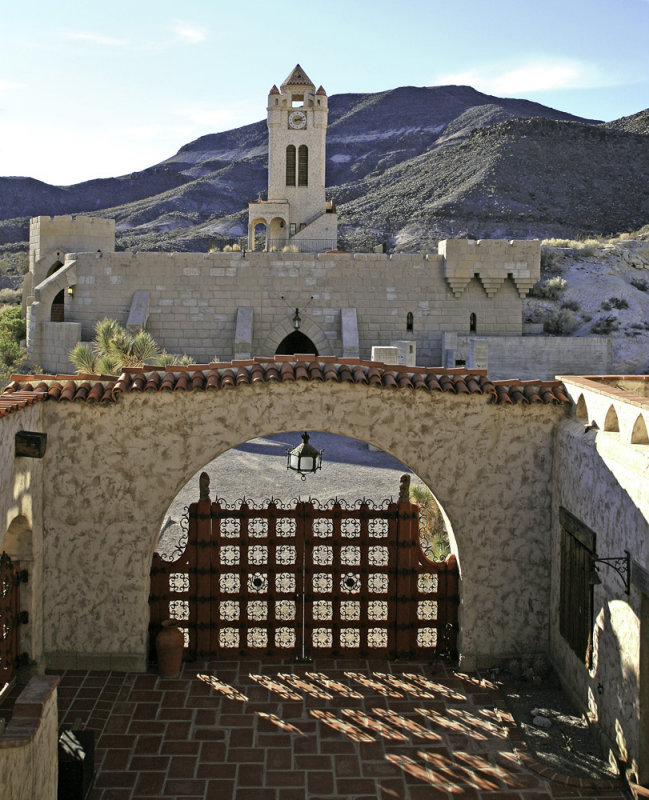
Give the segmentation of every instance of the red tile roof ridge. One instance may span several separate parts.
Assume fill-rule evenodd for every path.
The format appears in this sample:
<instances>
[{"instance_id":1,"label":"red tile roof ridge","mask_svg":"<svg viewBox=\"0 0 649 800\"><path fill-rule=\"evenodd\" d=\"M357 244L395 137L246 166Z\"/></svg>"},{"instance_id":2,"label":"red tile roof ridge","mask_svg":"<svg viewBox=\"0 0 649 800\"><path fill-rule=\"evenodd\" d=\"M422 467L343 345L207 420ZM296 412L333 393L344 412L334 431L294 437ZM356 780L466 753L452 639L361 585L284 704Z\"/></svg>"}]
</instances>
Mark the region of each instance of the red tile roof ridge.
<instances>
[{"instance_id":1,"label":"red tile roof ridge","mask_svg":"<svg viewBox=\"0 0 649 800\"><path fill-rule=\"evenodd\" d=\"M523 380L517 378L496 381L489 378L486 370L468 370L464 368L416 367L350 358L315 357L309 354L266 358L244 359L201 365L126 367L119 376L97 376L88 374L19 376L20 380L10 383L0 395L0 413L6 413L28 404L51 399L58 402L71 400L105 404L116 403L122 393L173 391L185 392L231 390L238 386L260 382L291 381L354 383L380 389L422 389L433 393L441 391L452 394L484 395L489 403L524 403L563 404L570 403L561 380L543 381L539 379Z\"/></svg>"}]
</instances>

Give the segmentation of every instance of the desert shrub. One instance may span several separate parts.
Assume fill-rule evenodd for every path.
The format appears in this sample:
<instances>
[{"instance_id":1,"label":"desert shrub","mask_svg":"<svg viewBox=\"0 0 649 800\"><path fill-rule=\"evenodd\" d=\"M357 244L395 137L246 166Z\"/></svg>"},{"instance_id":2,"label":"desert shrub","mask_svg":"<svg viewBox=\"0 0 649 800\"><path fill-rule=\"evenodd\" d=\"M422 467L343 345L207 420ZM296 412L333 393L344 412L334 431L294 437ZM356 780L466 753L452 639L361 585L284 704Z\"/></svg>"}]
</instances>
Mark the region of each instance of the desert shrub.
<instances>
[{"instance_id":1,"label":"desert shrub","mask_svg":"<svg viewBox=\"0 0 649 800\"><path fill-rule=\"evenodd\" d=\"M558 310L554 309L549 311L543 323L544 331L550 334L568 336L575 332L579 326L579 322L572 310L564 308Z\"/></svg>"},{"instance_id":2,"label":"desert shrub","mask_svg":"<svg viewBox=\"0 0 649 800\"><path fill-rule=\"evenodd\" d=\"M22 294L22 290L16 290L9 288L0 289L0 305L6 305L13 306L18 304L21 302Z\"/></svg>"},{"instance_id":3,"label":"desert shrub","mask_svg":"<svg viewBox=\"0 0 649 800\"><path fill-rule=\"evenodd\" d=\"M619 309L628 309L629 305L626 299L614 297L609 298L609 302L612 308Z\"/></svg>"},{"instance_id":4,"label":"desert shrub","mask_svg":"<svg viewBox=\"0 0 649 800\"><path fill-rule=\"evenodd\" d=\"M562 248L567 248L571 247L575 243L570 240L566 239L552 238L542 240L541 245L546 246Z\"/></svg>"},{"instance_id":5,"label":"desert shrub","mask_svg":"<svg viewBox=\"0 0 649 800\"><path fill-rule=\"evenodd\" d=\"M565 290L567 283L565 279L557 276L546 280L537 282L530 291L530 296L540 299L557 300L561 293Z\"/></svg>"},{"instance_id":6,"label":"desert shrub","mask_svg":"<svg viewBox=\"0 0 649 800\"><path fill-rule=\"evenodd\" d=\"M567 309L575 312L579 311L580 307L579 303L574 300L569 301L564 301L561 306L562 309Z\"/></svg>"},{"instance_id":7,"label":"desert shrub","mask_svg":"<svg viewBox=\"0 0 649 800\"><path fill-rule=\"evenodd\" d=\"M620 326L618 319L613 315L608 315L610 316L603 317L597 320L591 327L591 332L598 335L605 335L618 330Z\"/></svg>"},{"instance_id":8,"label":"desert shrub","mask_svg":"<svg viewBox=\"0 0 649 800\"><path fill-rule=\"evenodd\" d=\"M611 303L606 300L601 303L601 309L604 310L609 311L613 308L612 307Z\"/></svg>"},{"instance_id":9,"label":"desert shrub","mask_svg":"<svg viewBox=\"0 0 649 800\"><path fill-rule=\"evenodd\" d=\"M555 251L550 247L541 246L541 251L540 262L542 271L547 272L551 271L556 266L557 255Z\"/></svg>"},{"instance_id":10,"label":"desert shrub","mask_svg":"<svg viewBox=\"0 0 649 800\"><path fill-rule=\"evenodd\" d=\"M583 321L586 322L590 322L592 319L592 315L588 314L583 314L582 317Z\"/></svg>"},{"instance_id":11,"label":"desert shrub","mask_svg":"<svg viewBox=\"0 0 649 800\"><path fill-rule=\"evenodd\" d=\"M19 343L25 336L25 322L21 317L21 310L19 306L5 308L0 313L0 384L4 385L8 380L11 373L16 371L26 359L26 353Z\"/></svg>"},{"instance_id":12,"label":"desert shrub","mask_svg":"<svg viewBox=\"0 0 649 800\"><path fill-rule=\"evenodd\" d=\"M649 283L647 280L638 278L633 278L630 282L632 286L640 291L645 292L649 291Z\"/></svg>"}]
</instances>

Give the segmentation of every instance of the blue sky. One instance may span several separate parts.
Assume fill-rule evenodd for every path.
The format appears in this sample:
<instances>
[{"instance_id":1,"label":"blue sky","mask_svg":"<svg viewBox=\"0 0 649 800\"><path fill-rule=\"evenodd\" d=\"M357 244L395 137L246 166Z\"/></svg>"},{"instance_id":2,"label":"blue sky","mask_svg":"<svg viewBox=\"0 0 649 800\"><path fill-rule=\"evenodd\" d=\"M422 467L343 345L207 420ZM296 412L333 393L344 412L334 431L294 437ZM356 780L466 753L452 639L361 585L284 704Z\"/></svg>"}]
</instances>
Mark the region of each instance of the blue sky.
<instances>
[{"instance_id":1,"label":"blue sky","mask_svg":"<svg viewBox=\"0 0 649 800\"><path fill-rule=\"evenodd\" d=\"M244 3L198 0L114 0L110 3L33 0L5 4L0 19L0 175L26 175L59 185L135 171L164 160L193 138L263 119L270 85L281 82L299 61L316 85L322 83L328 93L380 91L404 85L469 84L482 91L504 97L523 97L585 117L611 120L649 107L649 0L443 0L328 0L322 3L248 0Z\"/></svg>"}]
</instances>

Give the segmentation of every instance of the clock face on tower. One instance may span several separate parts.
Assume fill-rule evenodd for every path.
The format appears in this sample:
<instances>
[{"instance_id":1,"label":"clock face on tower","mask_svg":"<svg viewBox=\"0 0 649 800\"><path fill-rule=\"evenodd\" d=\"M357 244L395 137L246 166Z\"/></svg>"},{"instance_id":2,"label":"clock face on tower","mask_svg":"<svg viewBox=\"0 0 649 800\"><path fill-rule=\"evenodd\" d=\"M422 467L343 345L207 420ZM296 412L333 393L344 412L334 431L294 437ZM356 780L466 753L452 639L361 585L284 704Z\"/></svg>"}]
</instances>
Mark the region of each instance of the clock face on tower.
<instances>
[{"instance_id":1,"label":"clock face on tower","mask_svg":"<svg viewBox=\"0 0 649 800\"><path fill-rule=\"evenodd\" d=\"M299 130L306 128L307 120L306 115L303 111L296 110L289 113L288 120L288 124L291 129Z\"/></svg>"}]
</instances>

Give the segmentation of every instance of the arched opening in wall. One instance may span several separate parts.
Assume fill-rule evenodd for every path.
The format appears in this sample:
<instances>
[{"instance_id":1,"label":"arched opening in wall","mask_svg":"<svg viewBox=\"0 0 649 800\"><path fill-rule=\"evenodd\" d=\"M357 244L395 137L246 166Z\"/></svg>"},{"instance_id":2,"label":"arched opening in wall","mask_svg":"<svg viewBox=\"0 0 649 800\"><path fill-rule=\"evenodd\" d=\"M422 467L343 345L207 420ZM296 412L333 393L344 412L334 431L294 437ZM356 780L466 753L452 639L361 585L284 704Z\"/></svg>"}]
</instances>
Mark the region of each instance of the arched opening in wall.
<instances>
[{"instance_id":1,"label":"arched opening in wall","mask_svg":"<svg viewBox=\"0 0 649 800\"><path fill-rule=\"evenodd\" d=\"M608 411L605 419L604 428L605 431L615 432L619 432L619 423L617 414L613 405L611 405Z\"/></svg>"},{"instance_id":2,"label":"arched opening in wall","mask_svg":"<svg viewBox=\"0 0 649 800\"><path fill-rule=\"evenodd\" d=\"M11 619L8 631L0 638L0 690L7 677L7 653L2 650L8 646L12 651L11 658L17 660L24 651L33 657L33 628L35 616L33 605L33 584L34 580L33 567L33 551L32 532L29 522L23 515L14 518L7 529L0 547L0 553L6 554L0 568L5 573L0 580L0 585L9 578L7 556L10 560L13 572L9 595L0 593L0 618ZM11 601L10 593L14 593L13 602L17 607L9 615L6 608L1 608L4 603ZM18 612L25 612L27 622L23 624L18 623Z\"/></svg>"},{"instance_id":3,"label":"arched opening in wall","mask_svg":"<svg viewBox=\"0 0 649 800\"><path fill-rule=\"evenodd\" d=\"M312 354L316 356L319 355L317 349L311 339L299 330L296 330L287 335L280 343L276 351L275 355Z\"/></svg>"},{"instance_id":4,"label":"arched opening in wall","mask_svg":"<svg viewBox=\"0 0 649 800\"><path fill-rule=\"evenodd\" d=\"M645 421L643 416L641 413L637 418L632 431L631 444L640 444L644 445L649 444L649 438Z\"/></svg>"},{"instance_id":5,"label":"arched opening in wall","mask_svg":"<svg viewBox=\"0 0 649 800\"><path fill-rule=\"evenodd\" d=\"M471 313L470 316L469 324L469 328L470 332L476 332L477 330L477 318L475 313Z\"/></svg>"},{"instance_id":6,"label":"arched opening in wall","mask_svg":"<svg viewBox=\"0 0 649 800\"><path fill-rule=\"evenodd\" d=\"M407 638L412 653L454 653L457 631L458 577L454 538L450 522L431 490L399 460L358 440L333 434L311 432L311 445L324 449L322 470L303 481L286 467L286 452L300 444L300 432L288 432L251 440L215 458L185 484L166 511L152 565L152 632L155 614L176 619L185 632L188 657L251 655L315 656L328 655L377 657L402 650ZM199 630L191 623L195 612L189 584L204 572L208 581L196 590L202 597L201 619L211 615L212 623ZM419 519L404 512L417 506L400 506L401 498L420 507ZM218 575L216 593L211 591L209 573ZM395 584L408 572L408 590ZM209 495L211 506L191 506ZM402 615L411 615L409 625L399 625ZM410 485L401 481L404 473L410 477ZM390 597L402 596L400 603L392 603ZM166 571L167 583L160 577Z\"/></svg>"},{"instance_id":7,"label":"arched opening in wall","mask_svg":"<svg viewBox=\"0 0 649 800\"><path fill-rule=\"evenodd\" d=\"M65 319L65 291L61 290L54 298L51 308L50 317L50 321L55 322L63 322Z\"/></svg>"},{"instance_id":8,"label":"arched opening in wall","mask_svg":"<svg viewBox=\"0 0 649 800\"><path fill-rule=\"evenodd\" d=\"M254 250L266 251L267 247L267 226L265 221L258 221L253 224L251 247Z\"/></svg>"},{"instance_id":9,"label":"arched opening in wall","mask_svg":"<svg viewBox=\"0 0 649 800\"><path fill-rule=\"evenodd\" d=\"M406 330L407 332L411 332L413 331L414 323L414 319L412 311L407 313L406 324Z\"/></svg>"},{"instance_id":10,"label":"arched opening in wall","mask_svg":"<svg viewBox=\"0 0 649 800\"><path fill-rule=\"evenodd\" d=\"M285 219L281 217L275 217L270 221L269 244L270 251L281 251L287 242L288 236L288 227Z\"/></svg>"},{"instance_id":11,"label":"arched opening in wall","mask_svg":"<svg viewBox=\"0 0 649 800\"><path fill-rule=\"evenodd\" d=\"M300 145L298 152L298 186L302 186L304 187L308 186L308 147L305 145Z\"/></svg>"},{"instance_id":12,"label":"arched opening in wall","mask_svg":"<svg viewBox=\"0 0 649 800\"><path fill-rule=\"evenodd\" d=\"M63 262L59 260L57 260L49 269L47 272L46 278L50 276L56 272L63 266Z\"/></svg>"},{"instance_id":13,"label":"arched opening in wall","mask_svg":"<svg viewBox=\"0 0 649 800\"><path fill-rule=\"evenodd\" d=\"M288 145L286 149L286 186L296 186L296 149L294 145Z\"/></svg>"},{"instance_id":14,"label":"arched opening in wall","mask_svg":"<svg viewBox=\"0 0 649 800\"><path fill-rule=\"evenodd\" d=\"M575 415L577 419L588 421L588 412L585 399L582 393L579 398L576 406Z\"/></svg>"}]
</instances>

